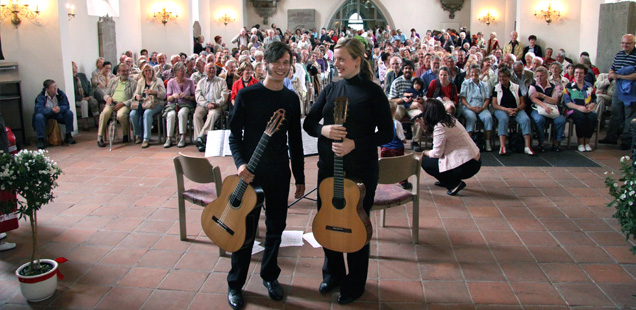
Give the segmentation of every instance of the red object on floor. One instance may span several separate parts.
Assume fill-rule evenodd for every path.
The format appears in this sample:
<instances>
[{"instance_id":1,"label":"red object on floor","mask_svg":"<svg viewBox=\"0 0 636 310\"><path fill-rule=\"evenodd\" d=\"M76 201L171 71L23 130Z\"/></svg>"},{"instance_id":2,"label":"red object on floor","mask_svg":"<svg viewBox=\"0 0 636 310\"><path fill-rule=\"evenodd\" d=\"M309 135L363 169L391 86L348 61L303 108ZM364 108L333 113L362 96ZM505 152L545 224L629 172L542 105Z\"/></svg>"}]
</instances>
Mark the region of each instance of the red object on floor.
<instances>
[{"instance_id":1,"label":"red object on floor","mask_svg":"<svg viewBox=\"0 0 636 310\"><path fill-rule=\"evenodd\" d=\"M15 204L13 211L7 214L0 213L0 233L5 232L19 228L18 217L16 212L17 208L16 194L15 191L9 191L3 190L5 191L0 191L0 202L5 203L13 201L13 204Z\"/></svg>"},{"instance_id":2,"label":"red object on floor","mask_svg":"<svg viewBox=\"0 0 636 310\"><path fill-rule=\"evenodd\" d=\"M14 155L18 153L16 139L15 135L9 127L5 127L5 132L6 130L8 140L9 152L10 154Z\"/></svg>"}]
</instances>

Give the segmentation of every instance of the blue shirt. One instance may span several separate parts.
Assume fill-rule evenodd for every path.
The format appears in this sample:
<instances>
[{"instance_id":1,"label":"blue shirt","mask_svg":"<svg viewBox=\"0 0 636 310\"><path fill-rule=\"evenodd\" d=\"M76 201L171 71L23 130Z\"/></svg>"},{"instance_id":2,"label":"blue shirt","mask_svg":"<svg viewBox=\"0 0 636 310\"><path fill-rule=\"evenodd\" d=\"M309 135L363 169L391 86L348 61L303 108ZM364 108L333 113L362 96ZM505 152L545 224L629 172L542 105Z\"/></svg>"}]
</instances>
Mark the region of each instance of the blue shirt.
<instances>
[{"instance_id":1,"label":"blue shirt","mask_svg":"<svg viewBox=\"0 0 636 310\"><path fill-rule=\"evenodd\" d=\"M465 98L469 105L473 107L482 107L486 99L488 99L488 88L487 84L480 80L476 84L472 79L468 79L463 81L461 89L460 96Z\"/></svg>"},{"instance_id":2,"label":"blue shirt","mask_svg":"<svg viewBox=\"0 0 636 310\"><path fill-rule=\"evenodd\" d=\"M427 92L428 88L428 87L433 80L437 79L437 75L433 73L432 68L421 75L420 77L424 82L424 92Z\"/></svg>"}]
</instances>

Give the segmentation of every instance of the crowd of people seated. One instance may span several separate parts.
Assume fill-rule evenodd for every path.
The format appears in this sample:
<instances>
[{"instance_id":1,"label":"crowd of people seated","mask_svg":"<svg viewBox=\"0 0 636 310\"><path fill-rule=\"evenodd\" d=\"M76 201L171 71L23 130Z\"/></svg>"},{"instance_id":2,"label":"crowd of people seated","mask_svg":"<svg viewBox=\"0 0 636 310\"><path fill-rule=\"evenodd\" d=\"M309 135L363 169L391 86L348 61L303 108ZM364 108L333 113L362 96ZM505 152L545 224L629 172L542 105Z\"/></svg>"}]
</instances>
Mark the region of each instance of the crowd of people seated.
<instances>
[{"instance_id":1,"label":"crowd of people seated","mask_svg":"<svg viewBox=\"0 0 636 310\"><path fill-rule=\"evenodd\" d=\"M541 48L535 35L529 35L523 44L516 31L511 32L507 42L500 42L494 31L487 40L481 32L471 35L467 29L438 31L427 30L423 37L413 28L408 35L388 26L366 31L355 31L350 28L342 32L332 29L284 31L272 24L270 29L262 29L258 24L250 29L244 28L227 44L220 35L207 44L202 36L194 37L194 53L169 55L142 49L138 56L129 51L122 55L116 65L99 58L89 80L73 63L75 102L83 129L87 129L89 120L94 119L98 128L97 145L103 147L108 121L118 120L124 133L123 141L139 143L144 148L149 147L153 122L164 122L167 129L165 147L185 147L190 130L198 150L204 151L208 130L223 128L237 93L241 89L262 81L266 74L262 56L269 43L281 41L291 46L293 66L285 85L298 95L302 113L305 114L325 84L330 83L334 73L334 45L343 36L354 36L367 46L367 57L373 64L375 76L390 101L397 105L395 118L408 124L405 128L411 131L413 150L420 151L425 130L411 119L421 113L422 103L429 98L440 98L448 112L461 120L469 134L476 139L482 127L485 142L482 149L489 152L494 148L493 127L499 137L499 155L508 153L506 142L510 131L519 131L524 141L523 152L529 155L550 150L560 151L567 119L571 119L575 125L579 152L593 151L589 140L597 129L596 81L601 72L591 63L588 52L582 52L577 63L566 57L564 49ZM616 144L619 133L623 132L621 148L632 143L628 120L636 116L629 106L617 106L610 101L612 116L605 143ZM633 35L624 35L622 50L617 55L609 74L601 75L601 81L636 78L631 75L617 75L620 68L636 65ZM614 88L603 83L604 88L598 92L607 96ZM553 129L550 142L545 140L547 128ZM533 147L533 136L539 142ZM128 137L131 126L133 137ZM62 122L65 117L55 116Z\"/></svg>"}]
</instances>

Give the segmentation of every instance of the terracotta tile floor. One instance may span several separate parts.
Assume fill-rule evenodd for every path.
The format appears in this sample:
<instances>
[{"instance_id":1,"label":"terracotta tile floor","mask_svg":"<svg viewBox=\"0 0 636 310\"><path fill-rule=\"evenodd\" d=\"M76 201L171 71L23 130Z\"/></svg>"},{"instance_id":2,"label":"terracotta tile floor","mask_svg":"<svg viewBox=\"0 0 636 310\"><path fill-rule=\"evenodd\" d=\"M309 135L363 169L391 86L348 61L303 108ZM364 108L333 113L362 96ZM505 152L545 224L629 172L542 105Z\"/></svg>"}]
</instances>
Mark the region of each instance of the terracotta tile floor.
<instances>
[{"instance_id":1,"label":"terracotta tile floor","mask_svg":"<svg viewBox=\"0 0 636 310\"><path fill-rule=\"evenodd\" d=\"M367 291L359 301L344 307L336 304L337 292L324 296L316 291L321 279L322 251L306 244L301 248L283 248L280 252L281 277L286 295L285 301L275 302L269 299L258 274L260 254L254 257L245 295L248 309L274 308L281 309L620 309L636 307L636 261L612 216L613 211L605 206L609 198L603 184L604 172L616 168L622 152L602 146L599 150L585 154L603 166L598 168L548 168L484 167L459 197L449 197L425 175L421 184L420 244L411 244L409 225L412 214L410 206L390 209L387 213L387 227L381 228L379 211L372 214L374 233ZM63 256L70 260L61 267L64 278L53 297L44 302L29 304L20 295L14 269L26 260L30 250L29 227L24 221L18 230L10 232L7 240L19 244L16 249L0 253L0 309L7 309L227 309L225 276L229 268L229 257L219 257L217 248L206 238L200 227L201 208L187 204L188 242L179 241L176 190L172 158L180 151L189 154L199 154L193 147L164 149L156 143L146 150L134 145L116 144L113 152L95 146L94 132L83 132L74 146L49 148L50 155L65 170L56 193L57 199L39 213L42 256L52 258ZM310 231L314 210L313 202L304 200L289 210L288 229ZM307 188L315 187L317 156L306 157ZM231 157L212 159L213 164L220 165L224 176L235 172Z\"/></svg>"}]
</instances>

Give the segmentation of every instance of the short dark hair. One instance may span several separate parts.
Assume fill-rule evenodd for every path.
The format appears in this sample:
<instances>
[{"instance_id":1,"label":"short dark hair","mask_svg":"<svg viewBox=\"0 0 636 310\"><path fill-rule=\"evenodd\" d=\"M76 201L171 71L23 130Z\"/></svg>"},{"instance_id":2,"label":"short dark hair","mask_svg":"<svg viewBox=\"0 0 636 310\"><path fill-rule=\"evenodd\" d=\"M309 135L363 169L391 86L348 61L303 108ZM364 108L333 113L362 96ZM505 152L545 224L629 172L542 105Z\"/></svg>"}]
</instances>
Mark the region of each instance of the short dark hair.
<instances>
[{"instance_id":1,"label":"short dark hair","mask_svg":"<svg viewBox=\"0 0 636 310\"><path fill-rule=\"evenodd\" d=\"M140 52L140 54L143 54L144 52L148 53L148 50L146 49L141 49Z\"/></svg>"},{"instance_id":2,"label":"short dark hair","mask_svg":"<svg viewBox=\"0 0 636 310\"><path fill-rule=\"evenodd\" d=\"M55 83L55 81L51 79L46 79L43 83L43 85L44 89L48 89L48 88L51 84Z\"/></svg>"},{"instance_id":3,"label":"short dark hair","mask_svg":"<svg viewBox=\"0 0 636 310\"><path fill-rule=\"evenodd\" d=\"M410 66L413 69L415 69L414 63L410 60L406 59L404 59L402 63L401 70L402 72L406 66Z\"/></svg>"},{"instance_id":4,"label":"short dark hair","mask_svg":"<svg viewBox=\"0 0 636 310\"><path fill-rule=\"evenodd\" d=\"M413 86L417 84L421 86L423 90L425 88L424 81L419 77L416 78L414 78L412 84Z\"/></svg>"},{"instance_id":5,"label":"short dark hair","mask_svg":"<svg viewBox=\"0 0 636 310\"><path fill-rule=\"evenodd\" d=\"M428 99L424 104L423 108L422 119L424 123L426 131L430 134L432 134L435 126L439 123L449 128L456 126L454 117L449 114L446 110L443 103L437 99Z\"/></svg>"},{"instance_id":6,"label":"short dark hair","mask_svg":"<svg viewBox=\"0 0 636 310\"><path fill-rule=\"evenodd\" d=\"M588 73L588 69L586 65L582 64L578 64L574 65L574 70L579 69L580 69L584 70L584 74L587 74Z\"/></svg>"},{"instance_id":7,"label":"short dark hair","mask_svg":"<svg viewBox=\"0 0 636 310\"><path fill-rule=\"evenodd\" d=\"M580 56L588 56L589 58L589 53L585 51L584 51L580 53Z\"/></svg>"},{"instance_id":8,"label":"short dark hair","mask_svg":"<svg viewBox=\"0 0 636 310\"><path fill-rule=\"evenodd\" d=\"M104 67L108 65L111 65L112 67L112 63L109 61L105 61L102 66Z\"/></svg>"},{"instance_id":9,"label":"short dark hair","mask_svg":"<svg viewBox=\"0 0 636 310\"><path fill-rule=\"evenodd\" d=\"M537 40L537 37L534 35L530 35L528 38L529 42L531 40Z\"/></svg>"},{"instance_id":10,"label":"short dark hair","mask_svg":"<svg viewBox=\"0 0 636 310\"><path fill-rule=\"evenodd\" d=\"M282 58L285 53L288 53L290 57L290 63L292 55L291 48L286 44L278 41L270 44L264 54L264 60L268 63L272 63Z\"/></svg>"}]
</instances>

